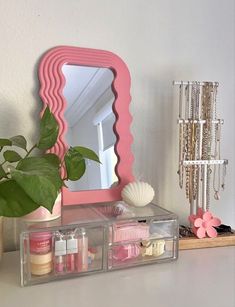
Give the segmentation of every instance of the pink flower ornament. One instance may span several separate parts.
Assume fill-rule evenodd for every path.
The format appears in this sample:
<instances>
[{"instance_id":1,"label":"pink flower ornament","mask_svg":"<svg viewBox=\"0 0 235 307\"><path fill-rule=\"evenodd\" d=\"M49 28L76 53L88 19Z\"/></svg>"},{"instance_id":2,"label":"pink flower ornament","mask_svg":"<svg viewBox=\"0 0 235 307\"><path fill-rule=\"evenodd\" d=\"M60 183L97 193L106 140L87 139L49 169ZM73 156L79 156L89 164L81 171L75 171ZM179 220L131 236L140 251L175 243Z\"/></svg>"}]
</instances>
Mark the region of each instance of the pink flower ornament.
<instances>
[{"instance_id":1,"label":"pink flower ornament","mask_svg":"<svg viewBox=\"0 0 235 307\"><path fill-rule=\"evenodd\" d=\"M207 211L203 213L203 210L200 208L197 215L190 215L189 218L190 221L193 225L192 232L199 238L203 238L207 236L213 238L217 236L217 232L215 228L214 227L218 226L221 224L221 220L218 218L212 216L211 212Z\"/></svg>"}]
</instances>

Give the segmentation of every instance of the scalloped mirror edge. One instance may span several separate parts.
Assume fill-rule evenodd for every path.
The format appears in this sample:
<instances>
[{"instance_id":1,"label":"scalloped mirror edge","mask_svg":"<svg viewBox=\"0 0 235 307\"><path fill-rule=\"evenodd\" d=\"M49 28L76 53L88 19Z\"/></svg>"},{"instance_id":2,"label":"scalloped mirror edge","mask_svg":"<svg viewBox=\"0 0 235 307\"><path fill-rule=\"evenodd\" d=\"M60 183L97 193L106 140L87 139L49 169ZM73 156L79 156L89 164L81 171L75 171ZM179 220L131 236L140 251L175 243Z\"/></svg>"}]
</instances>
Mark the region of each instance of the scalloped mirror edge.
<instances>
[{"instance_id":1,"label":"scalloped mirror edge","mask_svg":"<svg viewBox=\"0 0 235 307\"><path fill-rule=\"evenodd\" d=\"M129 182L134 181L134 177L132 173L132 166L134 158L131 149L133 138L130 132L130 126L132 119L129 110L129 105L131 100L130 91L130 75L127 67L123 60L112 52L95 49L67 46L58 46L51 49L44 54L39 64L39 73L40 89L39 94L43 102L43 111L48 104L59 124L59 134L57 142L49 151L56 154L62 159L68 147L65 140L65 134L67 130L67 124L64 117L64 113L66 105L66 101L63 95L63 89L65 85L65 78L62 72L62 66L65 64L85 66L108 68L112 70L114 74L114 80L112 86L115 96L115 100L113 104L113 110L116 117L116 121L114 126L114 130L117 140L115 146L115 152L118 158L118 161L115 170L120 183L109 189L71 192L67 187L62 187L62 205L73 205L113 201L121 199L121 192L124 186Z\"/></svg>"}]
</instances>

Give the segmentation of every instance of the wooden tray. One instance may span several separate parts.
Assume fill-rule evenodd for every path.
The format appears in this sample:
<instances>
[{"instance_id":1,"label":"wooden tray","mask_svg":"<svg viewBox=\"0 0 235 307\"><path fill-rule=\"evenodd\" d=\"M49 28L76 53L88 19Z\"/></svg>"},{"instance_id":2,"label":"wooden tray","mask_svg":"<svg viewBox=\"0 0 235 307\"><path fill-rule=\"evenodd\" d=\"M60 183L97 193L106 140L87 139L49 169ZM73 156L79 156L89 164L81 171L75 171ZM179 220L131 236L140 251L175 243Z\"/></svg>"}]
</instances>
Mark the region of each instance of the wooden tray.
<instances>
[{"instance_id":1,"label":"wooden tray","mask_svg":"<svg viewBox=\"0 0 235 307\"><path fill-rule=\"evenodd\" d=\"M179 250L196 249L203 248L218 247L227 246L231 246L235 245L235 232L231 233L218 235L216 238L207 238L199 239L196 237L190 237L180 238L179 241Z\"/></svg>"}]
</instances>

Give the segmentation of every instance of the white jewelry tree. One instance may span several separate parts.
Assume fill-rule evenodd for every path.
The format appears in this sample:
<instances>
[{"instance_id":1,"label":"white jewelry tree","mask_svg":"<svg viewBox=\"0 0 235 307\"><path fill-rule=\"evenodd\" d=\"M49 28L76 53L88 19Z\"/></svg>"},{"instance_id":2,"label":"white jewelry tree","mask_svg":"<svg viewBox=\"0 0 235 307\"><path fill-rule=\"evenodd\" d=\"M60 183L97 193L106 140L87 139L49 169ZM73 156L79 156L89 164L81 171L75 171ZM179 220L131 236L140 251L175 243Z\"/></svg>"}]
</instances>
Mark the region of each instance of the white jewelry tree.
<instances>
[{"instance_id":1,"label":"white jewelry tree","mask_svg":"<svg viewBox=\"0 0 235 307\"><path fill-rule=\"evenodd\" d=\"M215 237L217 233L213 226L220 226L220 220L213 217L210 211L210 205L211 187L214 191L214 199L220 200L220 190L225 188L225 183L226 167L229 160L221 159L220 149L221 137L221 127L223 123L222 119L217 118L217 96L218 82L174 81L173 84L179 86L179 116L178 120L179 130L179 167L178 171L180 188L185 187L186 197L189 201L190 207L190 215L189 219L194 233L201 238L206 236Z\"/></svg>"}]
</instances>

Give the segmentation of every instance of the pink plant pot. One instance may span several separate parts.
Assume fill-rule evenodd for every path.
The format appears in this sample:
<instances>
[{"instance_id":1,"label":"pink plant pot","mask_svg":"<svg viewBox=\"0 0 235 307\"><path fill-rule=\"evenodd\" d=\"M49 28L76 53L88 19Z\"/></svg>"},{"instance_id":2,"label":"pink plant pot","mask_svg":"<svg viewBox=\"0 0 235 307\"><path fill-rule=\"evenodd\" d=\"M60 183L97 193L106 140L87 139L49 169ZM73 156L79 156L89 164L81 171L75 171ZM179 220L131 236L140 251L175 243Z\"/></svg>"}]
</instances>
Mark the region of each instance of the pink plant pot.
<instances>
[{"instance_id":1,"label":"pink plant pot","mask_svg":"<svg viewBox=\"0 0 235 307\"><path fill-rule=\"evenodd\" d=\"M25 221L30 222L37 222L48 221L56 219L60 217L61 215L61 192L57 197L57 198L54 205L52 213L49 212L46 208L42 207L42 206L37 209L29 214L25 215L23 218Z\"/></svg>"}]
</instances>

